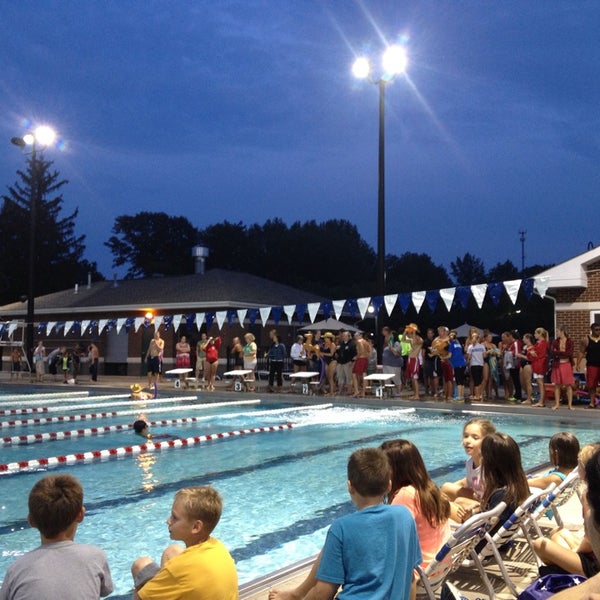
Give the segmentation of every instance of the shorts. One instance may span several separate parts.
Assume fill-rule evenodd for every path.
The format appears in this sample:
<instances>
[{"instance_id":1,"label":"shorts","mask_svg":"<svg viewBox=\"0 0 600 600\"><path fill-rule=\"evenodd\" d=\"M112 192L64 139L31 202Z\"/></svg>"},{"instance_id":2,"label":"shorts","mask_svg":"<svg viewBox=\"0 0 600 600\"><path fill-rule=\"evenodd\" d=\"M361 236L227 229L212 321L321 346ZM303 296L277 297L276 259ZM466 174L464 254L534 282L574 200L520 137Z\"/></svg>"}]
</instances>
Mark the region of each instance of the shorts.
<instances>
[{"instance_id":1,"label":"shorts","mask_svg":"<svg viewBox=\"0 0 600 600\"><path fill-rule=\"evenodd\" d=\"M342 364L338 363L336 369L336 373L337 377L338 385L350 385L352 382L352 373L353 363L351 362Z\"/></svg>"},{"instance_id":2,"label":"shorts","mask_svg":"<svg viewBox=\"0 0 600 600\"><path fill-rule=\"evenodd\" d=\"M148 371L153 374L158 375L160 372L160 360L158 356L153 356L155 357L149 357L147 363L148 367Z\"/></svg>"},{"instance_id":3,"label":"shorts","mask_svg":"<svg viewBox=\"0 0 600 600\"><path fill-rule=\"evenodd\" d=\"M470 367L470 371L473 382L476 387L482 384L483 378L483 366L474 365Z\"/></svg>"},{"instance_id":4,"label":"shorts","mask_svg":"<svg viewBox=\"0 0 600 600\"><path fill-rule=\"evenodd\" d=\"M444 382L454 382L454 372L453 368L451 364L448 360L442 360L441 363L441 369Z\"/></svg>"},{"instance_id":5,"label":"shorts","mask_svg":"<svg viewBox=\"0 0 600 600\"><path fill-rule=\"evenodd\" d=\"M157 574L160 570L160 566L156 562L151 562L141 569L134 579L134 587L136 591L140 590L145 584Z\"/></svg>"},{"instance_id":6,"label":"shorts","mask_svg":"<svg viewBox=\"0 0 600 600\"><path fill-rule=\"evenodd\" d=\"M438 377L439 373L439 362L437 358L431 360L425 360L422 368L423 372L423 376L426 378Z\"/></svg>"},{"instance_id":7,"label":"shorts","mask_svg":"<svg viewBox=\"0 0 600 600\"><path fill-rule=\"evenodd\" d=\"M363 375L367 372L368 364L368 357L361 357L356 359L353 365L352 373L358 375Z\"/></svg>"},{"instance_id":8,"label":"shorts","mask_svg":"<svg viewBox=\"0 0 600 600\"><path fill-rule=\"evenodd\" d=\"M463 367L454 367L453 372L454 370L454 377L457 385L463 386L465 383L465 373L466 367L462 366Z\"/></svg>"},{"instance_id":9,"label":"shorts","mask_svg":"<svg viewBox=\"0 0 600 600\"><path fill-rule=\"evenodd\" d=\"M418 379L419 377L420 366L418 357L409 357L407 364L406 374L407 378L412 379Z\"/></svg>"},{"instance_id":10,"label":"shorts","mask_svg":"<svg viewBox=\"0 0 600 600\"><path fill-rule=\"evenodd\" d=\"M574 377L572 367L570 362L554 362L551 373L551 382L558 385L565 385L570 386L574 385Z\"/></svg>"},{"instance_id":11,"label":"shorts","mask_svg":"<svg viewBox=\"0 0 600 600\"><path fill-rule=\"evenodd\" d=\"M586 368L586 386L588 389L595 388L600 384L600 366L596 366L588 365Z\"/></svg>"},{"instance_id":12,"label":"shorts","mask_svg":"<svg viewBox=\"0 0 600 600\"><path fill-rule=\"evenodd\" d=\"M178 354L176 357L176 368L189 368L190 364L190 357L188 353L181 353L183 354Z\"/></svg>"},{"instance_id":13,"label":"shorts","mask_svg":"<svg viewBox=\"0 0 600 600\"><path fill-rule=\"evenodd\" d=\"M402 369L401 367L382 365L382 374L392 374L395 376L388 381L396 385L396 386L400 386L402 381L401 377Z\"/></svg>"}]
</instances>

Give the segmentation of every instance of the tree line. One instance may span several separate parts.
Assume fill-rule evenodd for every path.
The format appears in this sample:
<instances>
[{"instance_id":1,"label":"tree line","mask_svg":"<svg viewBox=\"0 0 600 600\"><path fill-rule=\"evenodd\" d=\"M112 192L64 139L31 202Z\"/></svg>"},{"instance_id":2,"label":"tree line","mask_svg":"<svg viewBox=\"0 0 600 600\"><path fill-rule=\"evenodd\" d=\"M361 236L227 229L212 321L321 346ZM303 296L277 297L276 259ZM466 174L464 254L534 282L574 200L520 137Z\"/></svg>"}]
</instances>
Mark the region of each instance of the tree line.
<instances>
[{"instance_id":1,"label":"tree line","mask_svg":"<svg viewBox=\"0 0 600 600\"><path fill-rule=\"evenodd\" d=\"M113 257L113 267L126 267L126 278L180 275L194 273L191 250L194 245L207 246L210 252L206 266L250 273L333 299L371 295L375 294L376 254L361 236L356 226L347 220L307 221L288 225L280 219L270 219L261 225L227 221L198 228L184 216L174 216L161 212L141 212L135 215L116 216L110 237L105 243ZM17 171L18 179L2 197L0 212L0 305L26 298L32 197L37 197L36 226L36 296L70 288L76 283L85 283L90 272L93 280L105 279L95 263L85 258L85 235L75 235L77 210L64 216L61 189L68 183L39 153L36 158L28 157L25 170ZM469 253L452 261L449 274L444 266L435 264L427 254L407 252L400 256L386 255L386 288L391 292L406 292L513 279L531 276L548 267L542 266L529 267L523 275L512 262L507 260L486 270L482 260ZM157 244L155 239L165 239L165 231L168 243Z\"/></svg>"}]
</instances>

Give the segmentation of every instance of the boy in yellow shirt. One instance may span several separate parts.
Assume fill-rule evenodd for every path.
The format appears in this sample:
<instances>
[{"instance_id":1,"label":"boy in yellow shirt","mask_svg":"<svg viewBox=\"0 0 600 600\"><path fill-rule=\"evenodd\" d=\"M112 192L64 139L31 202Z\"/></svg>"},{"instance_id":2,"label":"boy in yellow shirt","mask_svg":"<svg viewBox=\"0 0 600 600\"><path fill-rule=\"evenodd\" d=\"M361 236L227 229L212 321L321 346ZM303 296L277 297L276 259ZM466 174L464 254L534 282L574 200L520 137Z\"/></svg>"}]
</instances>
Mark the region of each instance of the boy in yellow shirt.
<instances>
[{"instance_id":1,"label":"boy in yellow shirt","mask_svg":"<svg viewBox=\"0 0 600 600\"><path fill-rule=\"evenodd\" d=\"M160 567L148 557L138 558L131 567L135 587L134 600L170 599L189 600L238 600L238 584L235 564L229 552L221 542L210 535L220 518L222 510L222 499L216 490L209 486L183 488L176 493L170 516L167 520L171 539L184 542L185 549L178 544L170 545L163 553Z\"/></svg>"}]
</instances>

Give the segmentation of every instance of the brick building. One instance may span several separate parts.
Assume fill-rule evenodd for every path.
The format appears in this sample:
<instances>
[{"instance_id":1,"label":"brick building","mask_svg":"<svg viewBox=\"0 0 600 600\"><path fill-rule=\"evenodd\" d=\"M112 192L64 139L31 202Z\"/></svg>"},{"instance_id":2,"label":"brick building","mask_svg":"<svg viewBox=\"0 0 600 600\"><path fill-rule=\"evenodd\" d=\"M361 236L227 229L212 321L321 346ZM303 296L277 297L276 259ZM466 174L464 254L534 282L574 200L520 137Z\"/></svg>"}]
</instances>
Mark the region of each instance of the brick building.
<instances>
[{"instance_id":1,"label":"brick building","mask_svg":"<svg viewBox=\"0 0 600 600\"><path fill-rule=\"evenodd\" d=\"M588 334L591 322L600 322L600 246L570 259L536 275L536 279L545 280L548 286L546 294L555 300L555 325L564 326L570 337L575 340L580 340Z\"/></svg>"}]
</instances>

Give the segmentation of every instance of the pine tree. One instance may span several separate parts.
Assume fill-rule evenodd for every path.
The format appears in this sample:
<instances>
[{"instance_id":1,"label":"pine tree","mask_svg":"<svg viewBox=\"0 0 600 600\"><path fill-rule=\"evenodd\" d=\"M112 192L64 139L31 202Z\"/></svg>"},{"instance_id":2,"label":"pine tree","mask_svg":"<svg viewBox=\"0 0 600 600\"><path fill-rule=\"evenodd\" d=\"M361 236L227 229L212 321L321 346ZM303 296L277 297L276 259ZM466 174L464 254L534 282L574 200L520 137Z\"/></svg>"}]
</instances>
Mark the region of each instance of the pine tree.
<instances>
[{"instance_id":1,"label":"pine tree","mask_svg":"<svg viewBox=\"0 0 600 600\"><path fill-rule=\"evenodd\" d=\"M14 185L8 187L8 195L3 195L0 212L0 304L26 298L28 289L28 274L31 222L31 202L35 198L35 297L67 288L80 281L82 265L90 265L83 258L85 235L75 236L75 220L78 214L78 208L65 217L62 213L63 198L59 190L69 182L60 178L59 172L51 169L53 162L44 160L42 151L27 156L26 169L17 171L18 179Z\"/></svg>"}]
</instances>

